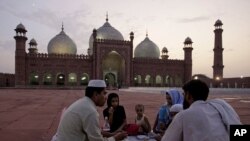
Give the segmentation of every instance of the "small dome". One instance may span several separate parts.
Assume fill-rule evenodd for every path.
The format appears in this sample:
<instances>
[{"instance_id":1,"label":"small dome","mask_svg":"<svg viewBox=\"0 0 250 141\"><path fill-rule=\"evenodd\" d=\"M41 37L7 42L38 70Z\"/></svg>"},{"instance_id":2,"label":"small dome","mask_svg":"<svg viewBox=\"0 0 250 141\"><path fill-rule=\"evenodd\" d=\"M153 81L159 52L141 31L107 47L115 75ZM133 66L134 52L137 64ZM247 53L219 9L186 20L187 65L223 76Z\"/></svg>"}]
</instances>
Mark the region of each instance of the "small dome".
<instances>
[{"instance_id":1,"label":"small dome","mask_svg":"<svg viewBox=\"0 0 250 141\"><path fill-rule=\"evenodd\" d=\"M222 26L223 25L222 21L218 19L215 23L214 26Z\"/></svg>"},{"instance_id":2,"label":"small dome","mask_svg":"<svg viewBox=\"0 0 250 141\"><path fill-rule=\"evenodd\" d=\"M35 45L36 47L37 43L36 40L33 38L31 39L29 44L31 45Z\"/></svg>"},{"instance_id":3,"label":"small dome","mask_svg":"<svg viewBox=\"0 0 250 141\"><path fill-rule=\"evenodd\" d=\"M124 40L124 39L122 35L118 30L111 26L107 19L106 18L106 23L105 21L104 25L97 29L97 34L96 38L99 39L107 39L120 40ZM90 54L92 55L93 53L93 34L91 34L89 41Z\"/></svg>"},{"instance_id":4,"label":"small dome","mask_svg":"<svg viewBox=\"0 0 250 141\"><path fill-rule=\"evenodd\" d=\"M65 33L62 27L62 31L57 35L53 38L51 39L48 45L48 54L74 54L74 56L77 52L77 49L76 45L72 39L66 34Z\"/></svg>"},{"instance_id":5,"label":"small dome","mask_svg":"<svg viewBox=\"0 0 250 141\"><path fill-rule=\"evenodd\" d=\"M193 43L190 37L187 37L184 42L184 44L192 44Z\"/></svg>"},{"instance_id":6,"label":"small dome","mask_svg":"<svg viewBox=\"0 0 250 141\"><path fill-rule=\"evenodd\" d=\"M26 30L26 29L22 23L21 23L17 25L16 29Z\"/></svg>"},{"instance_id":7,"label":"small dome","mask_svg":"<svg viewBox=\"0 0 250 141\"><path fill-rule=\"evenodd\" d=\"M167 53L168 51L169 50L165 47L163 47L162 51L163 53Z\"/></svg>"},{"instance_id":8,"label":"small dome","mask_svg":"<svg viewBox=\"0 0 250 141\"><path fill-rule=\"evenodd\" d=\"M147 37L140 43L139 43L135 49L134 53L134 57L152 58L159 58L160 54L160 51L158 46L152 41Z\"/></svg>"}]
</instances>

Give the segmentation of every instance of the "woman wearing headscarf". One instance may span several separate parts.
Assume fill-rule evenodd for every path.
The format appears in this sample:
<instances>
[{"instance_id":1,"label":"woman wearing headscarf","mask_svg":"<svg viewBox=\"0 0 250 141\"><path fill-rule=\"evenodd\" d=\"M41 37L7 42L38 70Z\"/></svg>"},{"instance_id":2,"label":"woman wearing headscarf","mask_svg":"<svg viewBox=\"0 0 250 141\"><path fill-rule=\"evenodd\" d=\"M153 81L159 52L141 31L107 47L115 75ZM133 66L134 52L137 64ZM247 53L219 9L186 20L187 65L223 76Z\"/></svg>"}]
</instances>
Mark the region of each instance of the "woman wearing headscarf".
<instances>
[{"instance_id":1,"label":"woman wearing headscarf","mask_svg":"<svg viewBox=\"0 0 250 141\"><path fill-rule=\"evenodd\" d=\"M183 94L178 91L179 90L174 89L170 89L170 90L164 92L166 95L166 103L160 107L160 109L158 113L153 127L153 131L156 133L158 133L163 134L165 131L167 126L171 119L170 112L170 110L169 110L172 105L179 104L183 104L183 100L184 100Z\"/></svg>"}]
</instances>

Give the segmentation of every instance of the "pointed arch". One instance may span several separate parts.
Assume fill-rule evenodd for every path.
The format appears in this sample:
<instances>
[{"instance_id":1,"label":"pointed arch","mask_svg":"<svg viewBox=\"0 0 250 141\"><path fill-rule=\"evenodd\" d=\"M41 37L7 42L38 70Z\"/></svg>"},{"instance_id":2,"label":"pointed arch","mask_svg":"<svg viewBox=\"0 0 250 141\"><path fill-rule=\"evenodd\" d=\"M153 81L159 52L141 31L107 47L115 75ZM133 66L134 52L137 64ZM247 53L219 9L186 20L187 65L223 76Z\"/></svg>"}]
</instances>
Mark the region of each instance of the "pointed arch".
<instances>
[{"instance_id":1,"label":"pointed arch","mask_svg":"<svg viewBox=\"0 0 250 141\"><path fill-rule=\"evenodd\" d=\"M32 85L39 85L39 76L37 72L32 72L29 77L29 84Z\"/></svg>"},{"instance_id":2,"label":"pointed arch","mask_svg":"<svg viewBox=\"0 0 250 141\"><path fill-rule=\"evenodd\" d=\"M145 80L145 84L148 86L152 86L153 82L153 78L148 74L147 76L146 74Z\"/></svg>"},{"instance_id":3,"label":"pointed arch","mask_svg":"<svg viewBox=\"0 0 250 141\"><path fill-rule=\"evenodd\" d=\"M155 79L156 83L157 86L161 86L162 84L162 77L159 75L157 75Z\"/></svg>"},{"instance_id":4,"label":"pointed arch","mask_svg":"<svg viewBox=\"0 0 250 141\"><path fill-rule=\"evenodd\" d=\"M88 85L89 79L89 75L87 73L83 73L81 76L80 81L80 85Z\"/></svg>"},{"instance_id":5,"label":"pointed arch","mask_svg":"<svg viewBox=\"0 0 250 141\"><path fill-rule=\"evenodd\" d=\"M65 85L65 75L62 73L58 73L56 79L56 84L59 85Z\"/></svg>"},{"instance_id":6,"label":"pointed arch","mask_svg":"<svg viewBox=\"0 0 250 141\"><path fill-rule=\"evenodd\" d=\"M77 83L77 77L76 73L69 73L68 78L69 85L76 85Z\"/></svg>"},{"instance_id":7,"label":"pointed arch","mask_svg":"<svg viewBox=\"0 0 250 141\"><path fill-rule=\"evenodd\" d=\"M45 73L43 79L43 84L46 85L52 85L52 74L48 73Z\"/></svg>"},{"instance_id":8,"label":"pointed arch","mask_svg":"<svg viewBox=\"0 0 250 141\"><path fill-rule=\"evenodd\" d=\"M182 77L181 79L180 75L176 75L175 78L175 86L180 87L183 85L182 81Z\"/></svg>"},{"instance_id":9,"label":"pointed arch","mask_svg":"<svg viewBox=\"0 0 250 141\"><path fill-rule=\"evenodd\" d=\"M140 86L142 82L142 80L140 79L142 79L141 75L135 75L134 78L134 85L136 86Z\"/></svg>"}]
</instances>

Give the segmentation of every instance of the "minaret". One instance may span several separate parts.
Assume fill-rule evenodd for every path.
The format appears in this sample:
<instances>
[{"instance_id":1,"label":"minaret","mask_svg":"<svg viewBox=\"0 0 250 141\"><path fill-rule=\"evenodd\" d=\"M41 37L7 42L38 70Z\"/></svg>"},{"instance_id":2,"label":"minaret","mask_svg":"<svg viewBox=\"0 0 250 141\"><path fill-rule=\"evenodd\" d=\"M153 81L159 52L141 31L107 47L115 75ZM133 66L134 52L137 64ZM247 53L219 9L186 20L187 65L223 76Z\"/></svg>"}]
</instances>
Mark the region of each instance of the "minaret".
<instances>
[{"instance_id":1,"label":"minaret","mask_svg":"<svg viewBox=\"0 0 250 141\"><path fill-rule=\"evenodd\" d=\"M35 39L33 38L32 38L29 44L30 46L29 50L28 48L30 54L37 54L38 50L37 49L37 43Z\"/></svg>"},{"instance_id":2,"label":"minaret","mask_svg":"<svg viewBox=\"0 0 250 141\"><path fill-rule=\"evenodd\" d=\"M133 63L133 46L134 34L131 30L130 35L130 40L131 46L130 47L130 51L129 56L130 54L129 58L130 62L129 60L130 68L130 84L128 85L132 85L134 80L133 75L134 70L133 65L132 61Z\"/></svg>"},{"instance_id":3,"label":"minaret","mask_svg":"<svg viewBox=\"0 0 250 141\"><path fill-rule=\"evenodd\" d=\"M161 58L165 60L168 60L169 56L168 53L168 49L165 47L163 47L162 52Z\"/></svg>"},{"instance_id":4,"label":"minaret","mask_svg":"<svg viewBox=\"0 0 250 141\"><path fill-rule=\"evenodd\" d=\"M213 76L214 80L218 80L217 81L222 79L223 77L223 67L224 69L223 60L223 51L224 49L222 47L222 34L223 30L222 27L223 23L219 20L218 19L214 25L215 27L214 34L215 32L215 38L214 47L213 52L214 50L214 63L212 67L213 67Z\"/></svg>"},{"instance_id":5,"label":"minaret","mask_svg":"<svg viewBox=\"0 0 250 141\"><path fill-rule=\"evenodd\" d=\"M193 51L192 44L193 43L191 39L192 38L187 37L184 42L184 49L183 47L184 53L184 83L190 80L191 80L192 76L192 49Z\"/></svg>"},{"instance_id":6,"label":"minaret","mask_svg":"<svg viewBox=\"0 0 250 141\"><path fill-rule=\"evenodd\" d=\"M14 36L14 38L16 41L15 59L15 85L16 87L20 86L24 86L26 83L26 50L26 39L27 41L26 33L27 31L24 26L20 23L16 28L15 30L16 32L16 36Z\"/></svg>"},{"instance_id":7,"label":"minaret","mask_svg":"<svg viewBox=\"0 0 250 141\"><path fill-rule=\"evenodd\" d=\"M92 32L93 38L93 46L92 50L93 60L93 77L92 75L93 79L97 79L97 69L98 71L97 63L98 65L97 60L97 51L96 44L97 30L95 29L93 29L93 34Z\"/></svg>"}]
</instances>

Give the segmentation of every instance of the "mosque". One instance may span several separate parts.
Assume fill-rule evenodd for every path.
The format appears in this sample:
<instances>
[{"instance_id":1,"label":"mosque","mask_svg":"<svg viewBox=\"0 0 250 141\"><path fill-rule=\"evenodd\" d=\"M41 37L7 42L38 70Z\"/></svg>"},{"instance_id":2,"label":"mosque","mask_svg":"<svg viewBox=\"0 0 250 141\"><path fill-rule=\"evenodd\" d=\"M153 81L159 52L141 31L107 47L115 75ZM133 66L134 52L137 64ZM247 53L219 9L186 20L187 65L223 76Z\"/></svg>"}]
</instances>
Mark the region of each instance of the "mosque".
<instances>
[{"instance_id":1,"label":"mosque","mask_svg":"<svg viewBox=\"0 0 250 141\"><path fill-rule=\"evenodd\" d=\"M97 29L94 29L89 39L89 47L86 55L81 54L77 54L77 47L73 40L65 33L63 25L59 34L50 40L47 47L48 53L40 53L38 50L38 44L34 38L29 41L29 47L26 47L26 42L29 38L25 36L27 31L24 25L20 23L15 30L16 34L14 38L16 42L15 59L15 74L8 74L0 73L0 86L4 87L8 86L21 87L36 87L40 88L47 87L81 87L87 85L90 79L104 79L109 87L110 88L136 86L159 87L180 87L187 81L193 79L202 79L207 82L210 86L223 86L223 67L224 69L222 58L223 54L222 41L222 22L218 19L215 24L215 31L214 64L213 68L214 72L214 78L209 78L203 75L196 75L192 76L192 50L193 50L191 38L187 37L184 41L183 49L184 53L184 59L170 59L167 48L165 47L160 51L158 46L146 35L145 39L138 44L134 46L133 42L134 38L134 32L129 33L130 40L125 40L121 33L117 29L112 26L106 17L105 23ZM245 83L247 87L250 83Z\"/></svg>"}]
</instances>

